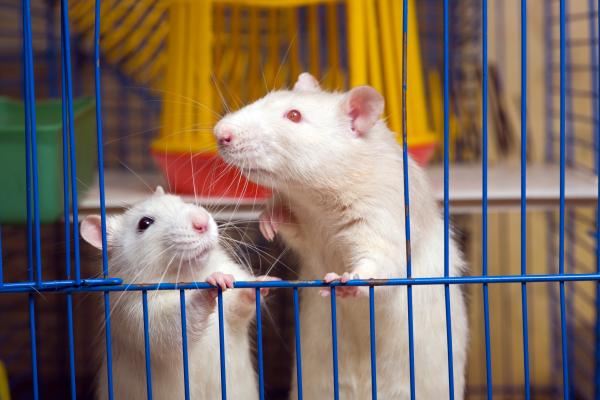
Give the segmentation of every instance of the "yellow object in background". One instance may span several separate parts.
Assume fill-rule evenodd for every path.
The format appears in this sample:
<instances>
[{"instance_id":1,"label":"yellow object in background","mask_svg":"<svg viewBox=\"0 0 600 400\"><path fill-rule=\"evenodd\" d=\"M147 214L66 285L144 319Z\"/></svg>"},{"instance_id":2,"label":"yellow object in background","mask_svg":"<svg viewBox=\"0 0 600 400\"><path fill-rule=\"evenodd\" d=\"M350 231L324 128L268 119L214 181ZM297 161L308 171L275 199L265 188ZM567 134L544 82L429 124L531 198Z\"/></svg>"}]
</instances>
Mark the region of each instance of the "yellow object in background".
<instances>
[{"instance_id":1,"label":"yellow object in background","mask_svg":"<svg viewBox=\"0 0 600 400\"><path fill-rule=\"evenodd\" d=\"M212 127L222 114L255 100L274 88L291 87L300 72L307 70L319 79L327 90L344 90L362 84L372 85L383 94L386 100L386 115L390 128L396 132L400 143L402 134L402 84L403 2L399 0L140 0L135 3L112 0L104 0L102 4L101 47L106 60L117 64L138 83L151 86L162 95L163 104L160 135L152 145L154 152L171 153L215 153L215 144L211 133ZM426 96L426 82L432 83L423 68L415 0L409 0L408 25L408 142L410 149L433 148L442 127L435 123L430 104L441 104L440 88L431 88L429 102ZM83 0L73 0L70 9L74 30L89 36L93 35L93 4Z\"/></svg>"},{"instance_id":2,"label":"yellow object in background","mask_svg":"<svg viewBox=\"0 0 600 400\"><path fill-rule=\"evenodd\" d=\"M9 385L8 376L4 365L0 360L0 400L10 400L10 396Z\"/></svg>"}]
</instances>

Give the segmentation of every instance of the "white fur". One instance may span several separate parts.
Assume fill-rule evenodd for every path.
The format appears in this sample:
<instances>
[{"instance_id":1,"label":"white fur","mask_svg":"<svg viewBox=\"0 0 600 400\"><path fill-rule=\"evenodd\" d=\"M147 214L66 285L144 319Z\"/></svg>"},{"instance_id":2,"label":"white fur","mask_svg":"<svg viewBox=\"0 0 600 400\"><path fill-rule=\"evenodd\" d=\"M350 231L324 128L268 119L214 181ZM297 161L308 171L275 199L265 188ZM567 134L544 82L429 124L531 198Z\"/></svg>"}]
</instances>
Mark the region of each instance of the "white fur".
<instances>
[{"instance_id":1,"label":"white fur","mask_svg":"<svg viewBox=\"0 0 600 400\"><path fill-rule=\"evenodd\" d=\"M222 119L215 128L215 135L225 128L235 136L231 144L220 149L226 161L239 167L250 179L276 189L270 205L291 209L291 219L277 225L284 240L301 258L300 279L320 279L328 272L359 274L360 279L406 277L405 219L404 210L402 153L392 133L383 121L378 121L364 132L365 122L373 115L365 115L358 131L353 116L348 114L348 94L301 90L274 92ZM449 397L444 286L413 286L415 372L417 398L435 400ZM404 399L410 397L408 345L407 288L403 287L376 287L376 331L378 392L381 399ZM367 297L359 298L337 298L337 312L340 399L370 399L369 305ZM409 159L412 276L416 277L444 276L444 233L443 222L424 172ZM332 398L331 328L329 298L323 299L315 289L302 290L301 307L303 377L304 397L311 400ZM451 297L455 398L463 398L468 332L466 308L461 287L451 286ZM449 252L449 271L451 276L459 276L467 267L452 237ZM284 117L291 109L300 111L303 118L298 124ZM376 112L378 104L367 104L364 110ZM377 101L376 96L366 95L366 101ZM291 400L295 398L295 373Z\"/></svg>"},{"instance_id":2,"label":"white fur","mask_svg":"<svg viewBox=\"0 0 600 400\"><path fill-rule=\"evenodd\" d=\"M119 216L110 217L107 223L111 276L122 278L125 284L142 283L204 281L210 274L218 271L234 275L238 280L250 280L252 276L229 258L219 244L216 224L204 209L185 203L178 197L163 194L158 189L155 195ZM115 292L110 295L114 391L115 399L146 399L146 382L142 302L141 291L129 292ZM152 291L148 293L149 322L151 341L153 394L155 399L179 399L184 397L184 388L179 291ZM214 298L206 295L207 291L189 289L186 293L186 305L190 393L192 399L206 400L220 398L220 362L218 320ZM248 328L255 311L254 300L249 301L244 290L236 289L223 292L224 301L227 387L229 398L257 399L257 381L251 358ZM107 399L105 347L99 345L102 364L98 379L97 398ZM205 213L209 219L209 231L199 236L192 228L190 216L198 213ZM155 221L146 231L137 232L138 220L144 216L152 217ZM94 244L91 224L98 220L92 217L82 223L87 235L85 239Z\"/></svg>"}]
</instances>

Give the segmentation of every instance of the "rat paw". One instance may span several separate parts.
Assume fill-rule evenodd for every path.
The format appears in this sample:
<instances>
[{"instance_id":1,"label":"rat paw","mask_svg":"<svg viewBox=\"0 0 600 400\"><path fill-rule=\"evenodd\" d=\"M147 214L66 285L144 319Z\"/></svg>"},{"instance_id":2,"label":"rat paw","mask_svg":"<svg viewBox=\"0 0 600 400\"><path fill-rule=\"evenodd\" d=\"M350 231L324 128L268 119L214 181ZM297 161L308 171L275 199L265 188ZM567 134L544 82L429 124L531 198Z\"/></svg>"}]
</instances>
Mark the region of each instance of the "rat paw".
<instances>
[{"instance_id":1,"label":"rat paw","mask_svg":"<svg viewBox=\"0 0 600 400\"><path fill-rule=\"evenodd\" d=\"M256 291L253 287L250 289L241 289L242 295L242 300L249 303L255 303L256 299L255 295ZM260 276L256 277L255 281L261 282L272 281L280 281L281 279L276 277L268 276ZM271 289L264 287L260 289L260 293L262 297L267 297Z\"/></svg>"},{"instance_id":2,"label":"rat paw","mask_svg":"<svg viewBox=\"0 0 600 400\"><path fill-rule=\"evenodd\" d=\"M285 207L278 205L276 205L271 208L264 210L259 217L259 229L261 233L268 241L272 241L278 231L281 224L286 224L293 223L294 220L290 210Z\"/></svg>"},{"instance_id":3,"label":"rat paw","mask_svg":"<svg viewBox=\"0 0 600 400\"><path fill-rule=\"evenodd\" d=\"M342 298L357 298L368 297L368 287L360 286L336 286L335 288L336 296ZM324 280L327 284L338 280L341 283L346 283L350 280L357 279L361 279L359 275L355 273L345 272L340 276L339 274L332 272L325 275ZM322 297L327 297L331 295L331 291L328 287L327 289L321 289L320 293Z\"/></svg>"},{"instance_id":4,"label":"rat paw","mask_svg":"<svg viewBox=\"0 0 600 400\"><path fill-rule=\"evenodd\" d=\"M206 278L206 282L218 288L220 288L224 291L229 288L233 288L235 279L233 275L229 274L225 274L221 272L214 272Z\"/></svg>"}]
</instances>

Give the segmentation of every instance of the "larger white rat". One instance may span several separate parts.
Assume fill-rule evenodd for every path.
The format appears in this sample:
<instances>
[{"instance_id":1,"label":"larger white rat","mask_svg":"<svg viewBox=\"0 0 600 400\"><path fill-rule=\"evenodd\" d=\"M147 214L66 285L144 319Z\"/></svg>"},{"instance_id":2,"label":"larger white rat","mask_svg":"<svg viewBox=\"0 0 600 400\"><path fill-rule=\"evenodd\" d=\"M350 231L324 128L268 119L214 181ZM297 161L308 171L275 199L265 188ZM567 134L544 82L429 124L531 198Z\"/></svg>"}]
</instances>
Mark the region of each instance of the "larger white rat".
<instances>
[{"instance_id":1,"label":"larger white rat","mask_svg":"<svg viewBox=\"0 0 600 400\"><path fill-rule=\"evenodd\" d=\"M277 231L301 259L300 279L324 278L328 282L338 280L406 277L405 221L403 187L403 154L393 134L380 118L384 108L384 100L376 90L367 86L357 87L345 93L324 92L312 75L303 72L292 90L277 91L223 118L214 129L222 157L229 163L239 168L251 180L274 189L274 195L261 218L261 231L270 240ZM444 286L413 286L416 398L436 400L449 397ZM376 294L377 389L381 399L404 399L410 397L407 299L406 287L377 287ZM335 289L342 299L337 302L340 399L365 399L371 397L368 288L342 287ZM444 276L444 230L443 221L422 168L409 160L412 277ZM301 307L303 378L304 398L311 399L332 399L333 383L330 355L332 351L329 302L321 297L316 289L302 290ZM451 286L451 299L455 398L463 398L464 392L468 328L466 309L461 287ZM466 266L455 242L451 239L449 253L449 271L451 276L459 276ZM291 399L296 399L296 384L294 380Z\"/></svg>"},{"instance_id":2,"label":"larger white rat","mask_svg":"<svg viewBox=\"0 0 600 400\"><path fill-rule=\"evenodd\" d=\"M233 261L219 245L217 225L209 213L203 208L183 202L179 197L166 194L159 186L155 194L120 215L107 218L107 234L109 261L111 276L122 278L125 284L206 281L225 290L232 287L234 279L251 281L252 275ZM138 291L111 294L111 318L114 399L132 400L147 399L144 342L142 294ZM153 392L154 399L184 399L184 386L180 302L179 290L171 291L149 291L148 303ZM186 306L190 395L191 399L206 400L220 398L220 360L218 326L215 297L216 290L186 290ZM255 289L233 289L223 293L228 396L235 399L258 399L257 382L251 357L248 329L255 314ZM81 223L81 235L88 243L102 249L100 216L89 216ZM106 360L104 346L99 346L102 359L96 398L107 399Z\"/></svg>"}]
</instances>

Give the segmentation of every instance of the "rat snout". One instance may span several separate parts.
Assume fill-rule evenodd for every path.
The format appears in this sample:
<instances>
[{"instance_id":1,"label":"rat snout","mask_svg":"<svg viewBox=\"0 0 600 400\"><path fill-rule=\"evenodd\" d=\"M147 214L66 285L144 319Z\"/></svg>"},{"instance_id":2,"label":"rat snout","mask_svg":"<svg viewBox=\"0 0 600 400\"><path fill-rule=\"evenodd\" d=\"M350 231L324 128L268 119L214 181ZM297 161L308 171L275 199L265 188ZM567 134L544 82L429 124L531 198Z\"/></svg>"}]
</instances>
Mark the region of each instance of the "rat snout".
<instances>
[{"instance_id":1,"label":"rat snout","mask_svg":"<svg viewBox=\"0 0 600 400\"><path fill-rule=\"evenodd\" d=\"M224 147L228 146L232 144L235 136L233 132L234 131L232 127L225 124L218 124L215 128L214 132L219 146Z\"/></svg>"},{"instance_id":2,"label":"rat snout","mask_svg":"<svg viewBox=\"0 0 600 400\"><path fill-rule=\"evenodd\" d=\"M191 215L191 220L192 228L197 232L201 234L207 232L209 228L209 215L205 212L200 212L200 211Z\"/></svg>"}]
</instances>

